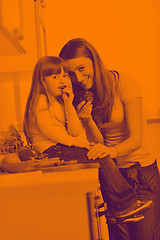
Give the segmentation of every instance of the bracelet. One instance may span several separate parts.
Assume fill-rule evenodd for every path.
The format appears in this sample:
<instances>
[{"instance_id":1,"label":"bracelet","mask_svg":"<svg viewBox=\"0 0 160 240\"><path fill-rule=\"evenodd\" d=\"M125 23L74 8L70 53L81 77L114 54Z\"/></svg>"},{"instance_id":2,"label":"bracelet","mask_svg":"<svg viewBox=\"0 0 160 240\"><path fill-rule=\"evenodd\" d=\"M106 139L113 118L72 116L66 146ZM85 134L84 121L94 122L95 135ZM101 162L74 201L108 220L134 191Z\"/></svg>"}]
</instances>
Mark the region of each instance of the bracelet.
<instances>
[{"instance_id":1,"label":"bracelet","mask_svg":"<svg viewBox=\"0 0 160 240\"><path fill-rule=\"evenodd\" d=\"M117 146L110 147L111 151L110 152L110 157L113 158L118 159L119 153Z\"/></svg>"}]
</instances>

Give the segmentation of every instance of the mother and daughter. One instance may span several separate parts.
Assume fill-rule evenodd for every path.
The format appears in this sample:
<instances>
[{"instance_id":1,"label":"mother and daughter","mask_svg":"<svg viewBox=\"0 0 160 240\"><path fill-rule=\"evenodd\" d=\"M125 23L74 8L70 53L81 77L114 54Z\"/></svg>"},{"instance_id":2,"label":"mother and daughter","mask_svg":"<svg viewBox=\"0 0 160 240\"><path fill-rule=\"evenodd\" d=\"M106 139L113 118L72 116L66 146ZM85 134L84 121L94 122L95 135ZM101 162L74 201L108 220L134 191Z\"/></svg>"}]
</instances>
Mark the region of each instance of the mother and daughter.
<instances>
[{"instance_id":1,"label":"mother and daughter","mask_svg":"<svg viewBox=\"0 0 160 240\"><path fill-rule=\"evenodd\" d=\"M99 174L99 178L103 199L107 206L106 216L109 232L109 236L111 240L117 240L121 239L126 240L158 240L160 236L160 219L159 215L160 205L160 179L156 161L147 147L142 106L142 98L139 88L135 82L129 78L122 75L115 71L107 70L103 64L95 48L88 41L78 38L69 41L62 49L58 57L46 56L40 59L35 66L33 73L32 83L26 107L24 119L24 130L27 140L30 145L35 147L41 152L47 154L49 158L58 157L66 161L71 160L76 160L81 163L96 162L100 163ZM73 100L84 91L90 91L93 95L93 99L83 100L76 106Z\"/></svg>"}]
</instances>

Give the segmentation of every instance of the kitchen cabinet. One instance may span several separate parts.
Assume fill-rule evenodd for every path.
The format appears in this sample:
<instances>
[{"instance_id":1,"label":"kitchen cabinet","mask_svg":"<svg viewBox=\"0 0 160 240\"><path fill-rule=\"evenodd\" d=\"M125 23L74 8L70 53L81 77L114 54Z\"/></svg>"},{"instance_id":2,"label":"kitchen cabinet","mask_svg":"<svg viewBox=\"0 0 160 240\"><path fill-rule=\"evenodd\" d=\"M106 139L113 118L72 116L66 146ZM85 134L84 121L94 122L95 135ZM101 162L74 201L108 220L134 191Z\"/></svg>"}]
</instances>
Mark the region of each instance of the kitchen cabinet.
<instances>
[{"instance_id":1,"label":"kitchen cabinet","mask_svg":"<svg viewBox=\"0 0 160 240\"><path fill-rule=\"evenodd\" d=\"M0 70L0 102L1 112L0 127L0 131L6 131L11 123L15 125L18 129L18 130L22 131L22 125L25 107L30 88L32 76L33 69L38 59L46 54L46 36L44 15L45 11L45 1L41 0L0 0Z\"/></svg>"},{"instance_id":2,"label":"kitchen cabinet","mask_svg":"<svg viewBox=\"0 0 160 240\"><path fill-rule=\"evenodd\" d=\"M24 37L23 34L23 23L22 8L22 4L21 6L22 1L16 0L0 0L0 9L1 13L0 24L0 37L1 41L0 48L0 56L16 55L25 53L25 50L22 45L23 45L23 41L22 41Z\"/></svg>"},{"instance_id":3,"label":"kitchen cabinet","mask_svg":"<svg viewBox=\"0 0 160 240\"><path fill-rule=\"evenodd\" d=\"M41 17L42 13L41 8L45 6L42 0L38 0L34 1L34 0L0 0L1 17L0 24L0 39L1 43L0 50L0 72L8 72L27 71L32 70L36 62L41 55L45 55L46 48L41 54L39 47L41 41L41 49L44 44L41 38L44 38L45 27L43 23L43 36L38 34L41 28L42 24Z\"/></svg>"},{"instance_id":4,"label":"kitchen cabinet","mask_svg":"<svg viewBox=\"0 0 160 240\"><path fill-rule=\"evenodd\" d=\"M0 200L1 212L0 225L1 239L6 240L12 239L21 240L45 240L43 239L51 240L55 239L60 240L98 240L97 234L96 221L94 213L94 194L97 190L99 185L98 180L98 165L93 164L91 168L75 169L71 168L72 170L63 171L58 170L58 171L42 173L41 171L24 173L10 174L5 174L0 176Z\"/></svg>"}]
</instances>

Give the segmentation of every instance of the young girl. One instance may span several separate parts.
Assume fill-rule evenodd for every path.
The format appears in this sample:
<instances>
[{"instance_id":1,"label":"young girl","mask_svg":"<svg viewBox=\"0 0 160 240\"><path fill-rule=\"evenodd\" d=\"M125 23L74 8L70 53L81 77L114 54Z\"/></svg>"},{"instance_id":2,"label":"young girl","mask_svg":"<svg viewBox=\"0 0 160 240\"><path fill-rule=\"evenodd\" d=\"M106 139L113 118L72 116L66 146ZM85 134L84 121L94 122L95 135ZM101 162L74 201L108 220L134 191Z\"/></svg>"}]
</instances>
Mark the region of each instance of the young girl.
<instances>
[{"instance_id":1,"label":"young girl","mask_svg":"<svg viewBox=\"0 0 160 240\"><path fill-rule=\"evenodd\" d=\"M67 66L64 60L60 58L56 57L47 56L40 59L37 63L34 70L32 84L27 103L25 112L24 123L24 131L27 138L28 143L32 145L42 152L52 146L56 146L58 143L63 144L69 146L73 145L79 147L84 147L88 146L87 140L81 141L81 137L79 136L82 131L82 125L72 104L73 99L74 95L73 95L71 82L67 72Z\"/></svg>"},{"instance_id":2,"label":"young girl","mask_svg":"<svg viewBox=\"0 0 160 240\"><path fill-rule=\"evenodd\" d=\"M87 156L89 149L92 149L92 144L89 143L84 132L83 127L72 103L74 95L73 95L71 82L68 73L67 63L62 59L58 57L45 56L38 61L34 69L32 83L26 107L24 119L24 132L28 141L28 143L36 148L42 153L47 153L48 157L59 157L64 160L76 160L79 162L96 162L93 160L89 160ZM111 213L114 218L109 217L113 222L125 220L127 217L127 221L140 221L144 216L134 216L138 213L141 212L150 206L151 202L138 202L136 196L134 189L127 183L120 173L118 168L111 157L104 157L106 158L96 159L96 161L100 163L100 168L103 173L104 177L103 183L107 189L108 197L111 203L112 207ZM122 189L122 194L126 202L121 204L121 200L115 194L119 188ZM98 136L99 134L98 142L103 143L103 138L99 132L98 128L96 129ZM91 112L92 108L90 106L89 111ZM96 128L96 123L94 127Z\"/></svg>"}]
</instances>

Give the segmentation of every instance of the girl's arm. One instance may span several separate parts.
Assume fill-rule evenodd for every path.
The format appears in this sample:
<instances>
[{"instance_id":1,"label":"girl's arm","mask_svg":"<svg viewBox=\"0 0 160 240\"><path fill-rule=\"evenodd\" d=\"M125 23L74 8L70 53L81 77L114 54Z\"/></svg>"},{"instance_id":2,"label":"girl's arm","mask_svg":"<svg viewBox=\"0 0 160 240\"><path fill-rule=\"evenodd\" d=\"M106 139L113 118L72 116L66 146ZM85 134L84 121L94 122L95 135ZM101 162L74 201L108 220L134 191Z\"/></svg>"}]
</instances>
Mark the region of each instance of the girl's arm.
<instances>
[{"instance_id":1,"label":"girl's arm","mask_svg":"<svg viewBox=\"0 0 160 240\"><path fill-rule=\"evenodd\" d=\"M71 88L67 86L68 87L64 88L62 98L63 99L65 112L67 124L67 130L69 134L69 135L74 136L78 136L82 131L82 125L80 120L74 107L72 103L73 102L73 98L74 96Z\"/></svg>"},{"instance_id":2,"label":"girl's arm","mask_svg":"<svg viewBox=\"0 0 160 240\"><path fill-rule=\"evenodd\" d=\"M88 157L94 159L98 157L102 158L108 155L109 155L113 158L119 156L124 156L136 150L140 147L142 143L143 129L142 103L142 99L137 97L129 101L128 103L124 104L124 109L127 123L129 131L129 136L126 140L119 144L114 147L108 147L100 144L94 145L90 151L89 150Z\"/></svg>"},{"instance_id":3,"label":"girl's arm","mask_svg":"<svg viewBox=\"0 0 160 240\"><path fill-rule=\"evenodd\" d=\"M69 146L73 146L85 148L89 149L89 144L87 140L85 139L80 135L76 137L74 137L68 134L68 133L63 125L61 127L60 123L51 121L50 114L49 110L41 110L36 113L36 119L39 129L43 135L47 138L51 140L55 143L58 143L63 144Z\"/></svg>"},{"instance_id":4,"label":"girl's arm","mask_svg":"<svg viewBox=\"0 0 160 240\"><path fill-rule=\"evenodd\" d=\"M92 110L92 105L91 101L88 101L84 106L85 101L82 101L77 107L77 111L80 118L82 119L84 127L85 127L86 135L89 142L98 143L104 143L104 139L103 136L100 131L93 119L91 114Z\"/></svg>"}]
</instances>

